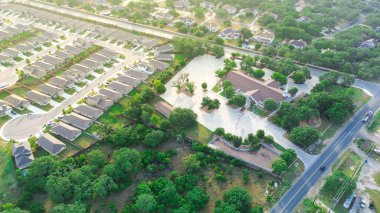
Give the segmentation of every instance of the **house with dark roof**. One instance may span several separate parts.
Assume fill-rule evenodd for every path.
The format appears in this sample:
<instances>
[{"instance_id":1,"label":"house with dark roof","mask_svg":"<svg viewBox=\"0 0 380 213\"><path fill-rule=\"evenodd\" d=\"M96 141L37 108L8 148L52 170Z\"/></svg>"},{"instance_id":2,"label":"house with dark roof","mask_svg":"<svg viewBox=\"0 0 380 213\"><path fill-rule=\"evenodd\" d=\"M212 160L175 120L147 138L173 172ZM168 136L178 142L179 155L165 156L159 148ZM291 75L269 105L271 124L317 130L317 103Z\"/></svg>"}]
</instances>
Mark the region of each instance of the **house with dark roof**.
<instances>
[{"instance_id":1,"label":"house with dark roof","mask_svg":"<svg viewBox=\"0 0 380 213\"><path fill-rule=\"evenodd\" d=\"M123 94L119 92L106 88L101 88L99 91L99 93L105 96L109 99L115 102L122 98Z\"/></svg>"},{"instance_id":2,"label":"house with dark roof","mask_svg":"<svg viewBox=\"0 0 380 213\"><path fill-rule=\"evenodd\" d=\"M30 106L30 102L27 100L19 96L12 94L4 98L4 100L7 104L16 109L18 109L22 110Z\"/></svg>"},{"instance_id":3,"label":"house with dark roof","mask_svg":"<svg viewBox=\"0 0 380 213\"><path fill-rule=\"evenodd\" d=\"M91 106L86 104L82 104L74 108L74 112L78 113L79 114L89 118L93 120L95 120L103 114L103 110Z\"/></svg>"},{"instance_id":4,"label":"house with dark roof","mask_svg":"<svg viewBox=\"0 0 380 213\"><path fill-rule=\"evenodd\" d=\"M81 61L79 65L84 66L90 68L91 71L95 70L100 69L103 67L103 63L99 63L99 62L88 59L84 59L86 60Z\"/></svg>"},{"instance_id":5,"label":"house with dark roof","mask_svg":"<svg viewBox=\"0 0 380 213\"><path fill-rule=\"evenodd\" d=\"M133 90L133 86L122 83L115 81L112 82L108 84L108 88L112 89L113 90L123 94L123 95L127 95L129 92Z\"/></svg>"},{"instance_id":6,"label":"house with dark roof","mask_svg":"<svg viewBox=\"0 0 380 213\"><path fill-rule=\"evenodd\" d=\"M251 77L245 74L241 71L233 70L228 73L224 79L225 80L229 80L236 89L247 96L253 101L258 104L262 106L264 101L269 98L271 98L278 102L284 101L285 99L283 91L278 88L278 84L271 81L266 83Z\"/></svg>"},{"instance_id":7,"label":"house with dark roof","mask_svg":"<svg viewBox=\"0 0 380 213\"><path fill-rule=\"evenodd\" d=\"M157 55L156 53L155 59L159 61L170 62L174 61L174 54L168 54L162 53L158 53Z\"/></svg>"},{"instance_id":8,"label":"house with dark roof","mask_svg":"<svg viewBox=\"0 0 380 213\"><path fill-rule=\"evenodd\" d=\"M117 59L118 58L120 54L116 52L106 48L102 49L99 51L97 53L104 56L108 58L115 59Z\"/></svg>"},{"instance_id":9,"label":"house with dark roof","mask_svg":"<svg viewBox=\"0 0 380 213\"><path fill-rule=\"evenodd\" d=\"M99 94L95 94L97 95L89 96L86 98L86 102L88 105L96 107L100 109L105 110L109 108L113 103L113 101L108 99L107 100L107 96Z\"/></svg>"},{"instance_id":10,"label":"house with dark roof","mask_svg":"<svg viewBox=\"0 0 380 213\"><path fill-rule=\"evenodd\" d=\"M48 133L46 133L38 139L36 143L45 150L51 154L56 155L66 149L66 145L62 142L50 134Z\"/></svg>"},{"instance_id":11,"label":"house with dark roof","mask_svg":"<svg viewBox=\"0 0 380 213\"><path fill-rule=\"evenodd\" d=\"M34 156L32 152L32 150L29 143L28 142L25 142L21 143L13 143L12 148L12 154L15 160L16 166L19 169L24 169L28 167L30 163L34 160Z\"/></svg>"},{"instance_id":12,"label":"house with dark roof","mask_svg":"<svg viewBox=\"0 0 380 213\"><path fill-rule=\"evenodd\" d=\"M164 115L164 116L169 117L171 112L174 110L174 107L168 103L164 101L160 101L155 104L155 109Z\"/></svg>"},{"instance_id":13,"label":"house with dark roof","mask_svg":"<svg viewBox=\"0 0 380 213\"><path fill-rule=\"evenodd\" d=\"M166 45L162 45L155 48L156 53L157 52L164 53L172 53L174 52L174 48L172 44L164 44Z\"/></svg>"},{"instance_id":14,"label":"house with dark roof","mask_svg":"<svg viewBox=\"0 0 380 213\"><path fill-rule=\"evenodd\" d=\"M74 85L73 81L69 80L66 79L59 76L58 76L51 78L49 81L50 84L60 88L69 88L74 86Z\"/></svg>"},{"instance_id":15,"label":"house with dark roof","mask_svg":"<svg viewBox=\"0 0 380 213\"><path fill-rule=\"evenodd\" d=\"M300 39L298 40L291 40L290 39L289 44L296 48L304 48L307 44L304 40Z\"/></svg>"},{"instance_id":16,"label":"house with dark roof","mask_svg":"<svg viewBox=\"0 0 380 213\"><path fill-rule=\"evenodd\" d=\"M168 68L169 68L170 65L167 63L161 61L155 60L151 60L149 63L150 67L153 67L154 69L154 71L162 71Z\"/></svg>"},{"instance_id":17,"label":"house with dark roof","mask_svg":"<svg viewBox=\"0 0 380 213\"><path fill-rule=\"evenodd\" d=\"M147 79L149 76L149 74L135 70L129 70L125 73L128 75L132 77L137 78L143 81Z\"/></svg>"},{"instance_id":18,"label":"house with dark roof","mask_svg":"<svg viewBox=\"0 0 380 213\"><path fill-rule=\"evenodd\" d=\"M224 39L236 39L240 38L240 31L232 29L233 28L227 28L223 30L219 35L219 37L220 37Z\"/></svg>"},{"instance_id":19,"label":"house with dark roof","mask_svg":"<svg viewBox=\"0 0 380 213\"><path fill-rule=\"evenodd\" d=\"M54 134L62 137L70 141L74 141L75 139L81 135L81 130L62 122L60 122L53 127L52 127L50 131Z\"/></svg>"},{"instance_id":20,"label":"house with dark roof","mask_svg":"<svg viewBox=\"0 0 380 213\"><path fill-rule=\"evenodd\" d=\"M141 80L137 78L132 77L127 75L121 75L117 77L117 81L121 82L125 84L131 85L131 86L135 87L141 83Z\"/></svg>"},{"instance_id":21,"label":"house with dark roof","mask_svg":"<svg viewBox=\"0 0 380 213\"><path fill-rule=\"evenodd\" d=\"M25 94L26 99L27 99L34 103L44 106L48 104L52 99L52 97L48 95L46 95L40 92L33 90L31 90Z\"/></svg>"},{"instance_id":22,"label":"house with dark roof","mask_svg":"<svg viewBox=\"0 0 380 213\"><path fill-rule=\"evenodd\" d=\"M76 113L71 113L63 116L62 121L73 126L78 128L82 130L84 130L91 126L93 122L92 120L88 118L83 116Z\"/></svg>"},{"instance_id":23,"label":"house with dark roof","mask_svg":"<svg viewBox=\"0 0 380 213\"><path fill-rule=\"evenodd\" d=\"M43 93L52 97L56 97L62 94L63 93L63 89L59 87L46 83L44 84L42 84L39 88L39 90Z\"/></svg>"}]
</instances>

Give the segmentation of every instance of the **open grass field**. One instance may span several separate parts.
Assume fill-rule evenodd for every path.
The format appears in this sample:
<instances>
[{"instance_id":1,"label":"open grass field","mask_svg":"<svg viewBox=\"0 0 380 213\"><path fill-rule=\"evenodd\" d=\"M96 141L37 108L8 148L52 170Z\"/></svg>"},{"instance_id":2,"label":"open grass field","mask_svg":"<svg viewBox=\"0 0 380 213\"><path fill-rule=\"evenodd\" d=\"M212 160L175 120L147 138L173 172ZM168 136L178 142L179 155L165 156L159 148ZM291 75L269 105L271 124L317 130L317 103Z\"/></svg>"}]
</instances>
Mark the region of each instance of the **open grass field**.
<instances>
[{"instance_id":1,"label":"open grass field","mask_svg":"<svg viewBox=\"0 0 380 213\"><path fill-rule=\"evenodd\" d=\"M65 142L66 146L66 149L64 150L60 153L57 155L61 158L65 158L73 156L75 154L81 150L81 149L69 143Z\"/></svg>"},{"instance_id":2,"label":"open grass field","mask_svg":"<svg viewBox=\"0 0 380 213\"><path fill-rule=\"evenodd\" d=\"M8 115L7 115L0 117L0 127L4 125L5 123L11 119L12 118Z\"/></svg>"},{"instance_id":3,"label":"open grass field","mask_svg":"<svg viewBox=\"0 0 380 213\"><path fill-rule=\"evenodd\" d=\"M54 108L53 107L51 104L43 105L45 106L34 103L32 103L32 105L43 110L44 111L48 111Z\"/></svg>"},{"instance_id":4,"label":"open grass field","mask_svg":"<svg viewBox=\"0 0 380 213\"><path fill-rule=\"evenodd\" d=\"M18 81L18 83L26 85L30 84L34 84L39 82L39 79L36 78L31 76L26 76L24 77Z\"/></svg>"},{"instance_id":5,"label":"open grass field","mask_svg":"<svg viewBox=\"0 0 380 213\"><path fill-rule=\"evenodd\" d=\"M378 172L374 175L374 179L377 185L380 186L380 172Z\"/></svg>"},{"instance_id":6,"label":"open grass field","mask_svg":"<svg viewBox=\"0 0 380 213\"><path fill-rule=\"evenodd\" d=\"M352 176L356 167L360 164L363 159L362 158L362 157L352 151L348 150L350 151L347 151L342 155L337 163L333 165L333 170L339 170L343 172L348 176Z\"/></svg>"}]
</instances>

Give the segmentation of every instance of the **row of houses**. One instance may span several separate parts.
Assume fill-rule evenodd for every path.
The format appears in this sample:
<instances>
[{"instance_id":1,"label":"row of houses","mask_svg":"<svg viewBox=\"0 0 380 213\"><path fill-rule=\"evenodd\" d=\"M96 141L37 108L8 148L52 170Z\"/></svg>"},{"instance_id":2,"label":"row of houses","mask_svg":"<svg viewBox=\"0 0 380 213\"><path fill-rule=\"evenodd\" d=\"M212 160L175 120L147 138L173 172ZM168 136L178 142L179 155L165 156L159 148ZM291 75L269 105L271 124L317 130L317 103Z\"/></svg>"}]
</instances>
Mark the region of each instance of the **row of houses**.
<instances>
[{"instance_id":1,"label":"row of houses","mask_svg":"<svg viewBox=\"0 0 380 213\"><path fill-rule=\"evenodd\" d=\"M142 45L145 47L154 47L151 45L159 44L159 40L155 38L151 38L144 36L135 34L121 30L101 26L84 21L79 20L70 18L44 11L41 11L34 8L28 8L22 5L18 5L10 4L8 9L18 13L23 14L31 20L31 21L36 22L50 26L56 26L57 29L72 29L74 32L87 31L91 32L91 36L96 38L98 37L107 38L111 40L115 39L121 42L126 42L132 44L133 46Z\"/></svg>"}]
</instances>

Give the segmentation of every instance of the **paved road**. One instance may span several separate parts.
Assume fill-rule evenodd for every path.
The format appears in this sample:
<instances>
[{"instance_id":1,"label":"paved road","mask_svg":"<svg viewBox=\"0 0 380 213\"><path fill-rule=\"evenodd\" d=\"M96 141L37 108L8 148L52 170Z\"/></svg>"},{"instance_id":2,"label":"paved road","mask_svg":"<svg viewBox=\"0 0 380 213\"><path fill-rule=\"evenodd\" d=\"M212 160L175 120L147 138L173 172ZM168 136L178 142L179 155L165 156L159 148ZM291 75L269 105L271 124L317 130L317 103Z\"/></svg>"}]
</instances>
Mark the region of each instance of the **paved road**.
<instances>
[{"instance_id":1,"label":"paved road","mask_svg":"<svg viewBox=\"0 0 380 213\"><path fill-rule=\"evenodd\" d=\"M322 172L318 169L322 166L325 166L327 172L329 167L330 168L344 151L347 147L348 148L353 139L363 125L361 121L367 111L371 110L374 111L380 107L380 98L378 95L373 97L373 99L360 110L357 112L353 118L351 118L335 141L332 142L310 167L304 173L297 181L293 186L281 199L271 211L271 213L285 213L292 212L307 194L310 189L324 176L326 172Z\"/></svg>"},{"instance_id":2,"label":"paved road","mask_svg":"<svg viewBox=\"0 0 380 213\"><path fill-rule=\"evenodd\" d=\"M21 141L25 140L31 136L39 134L42 130L45 124L46 124L51 120L61 114L63 109L66 109L69 105L73 105L79 101L80 99L84 97L103 82L110 78L126 66L134 62L139 59L141 59L141 55L131 54L126 55L126 60L108 71L103 75L99 77L93 81L88 85L68 99L67 99L56 107L48 112L41 114L24 115L11 120L4 124L0 131L3 138L7 140L12 139L16 140Z\"/></svg>"}]
</instances>

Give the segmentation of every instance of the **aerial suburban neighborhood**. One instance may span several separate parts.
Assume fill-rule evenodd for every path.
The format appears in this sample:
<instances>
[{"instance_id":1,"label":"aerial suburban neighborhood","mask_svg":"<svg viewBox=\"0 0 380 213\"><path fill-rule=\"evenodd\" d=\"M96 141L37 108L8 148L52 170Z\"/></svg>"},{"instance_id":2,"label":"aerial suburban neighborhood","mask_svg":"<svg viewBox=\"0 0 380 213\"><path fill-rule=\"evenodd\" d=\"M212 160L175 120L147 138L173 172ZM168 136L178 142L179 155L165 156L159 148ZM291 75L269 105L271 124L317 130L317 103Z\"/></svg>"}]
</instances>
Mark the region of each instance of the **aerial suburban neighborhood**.
<instances>
[{"instance_id":1,"label":"aerial suburban neighborhood","mask_svg":"<svg viewBox=\"0 0 380 213\"><path fill-rule=\"evenodd\" d=\"M0 0L0 213L72 213L103 212L149 213L162 212L185 213L205 212L224 213L328 213L380 212L380 2L375 0L82 0Z\"/></svg>"}]
</instances>

